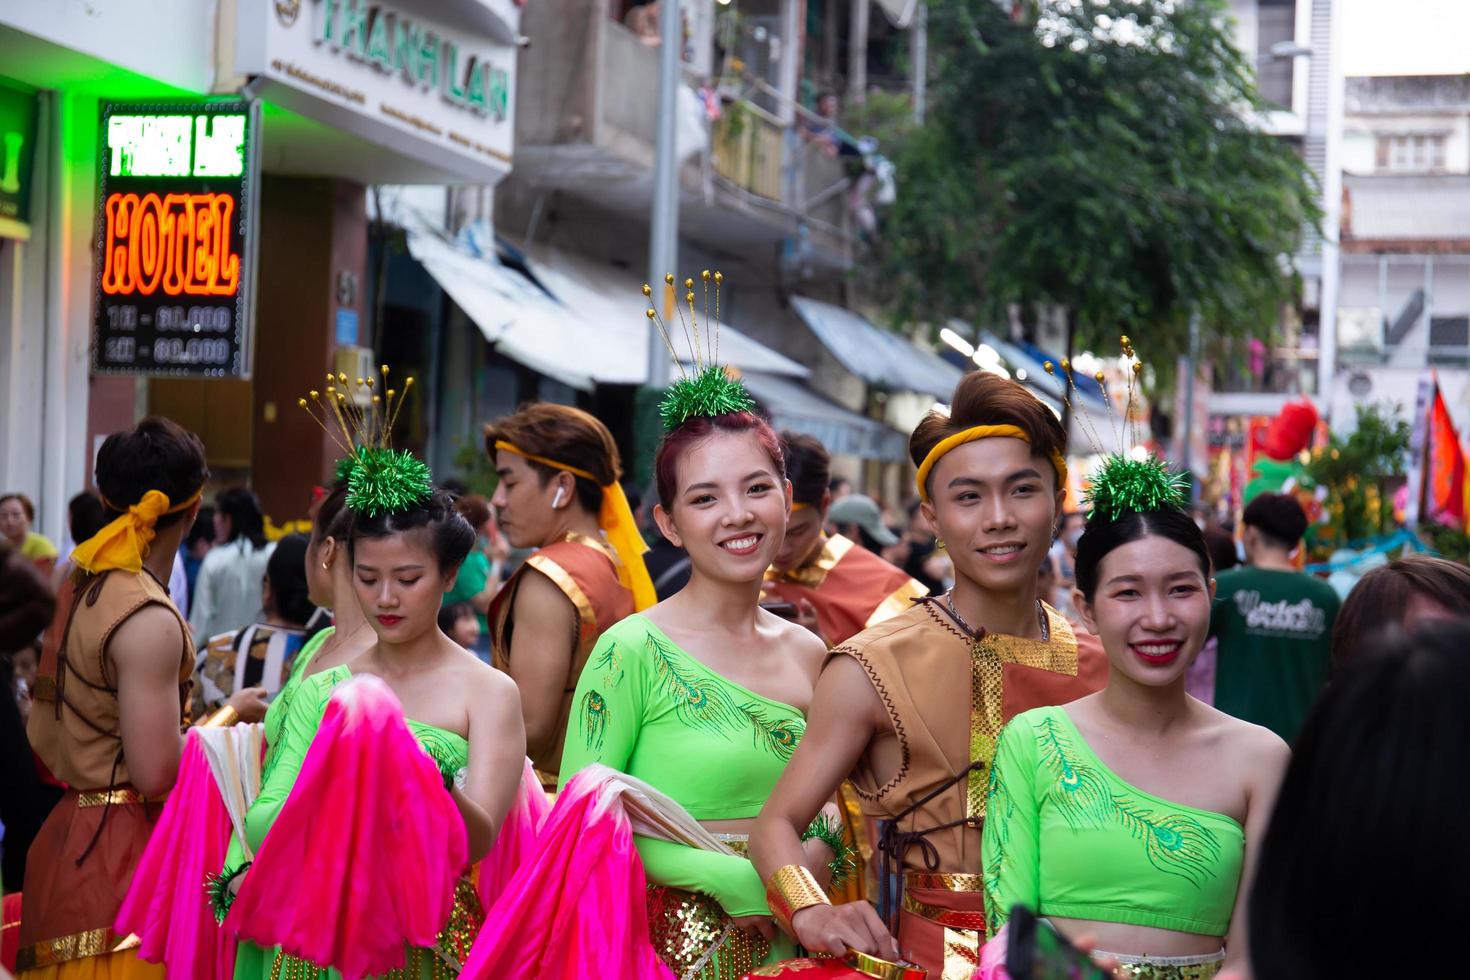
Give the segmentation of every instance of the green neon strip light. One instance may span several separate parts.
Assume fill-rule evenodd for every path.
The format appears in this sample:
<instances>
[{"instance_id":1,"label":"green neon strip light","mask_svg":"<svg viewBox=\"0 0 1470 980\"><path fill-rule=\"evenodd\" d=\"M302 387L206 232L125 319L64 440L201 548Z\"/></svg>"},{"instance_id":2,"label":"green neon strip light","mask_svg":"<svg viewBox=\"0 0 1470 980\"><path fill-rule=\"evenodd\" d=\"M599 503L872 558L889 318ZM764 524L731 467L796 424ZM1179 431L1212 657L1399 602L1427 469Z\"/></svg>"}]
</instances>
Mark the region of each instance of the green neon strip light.
<instances>
[{"instance_id":1,"label":"green neon strip light","mask_svg":"<svg viewBox=\"0 0 1470 980\"><path fill-rule=\"evenodd\" d=\"M107 137L110 177L228 178L243 175L245 163L246 115L215 112L198 114L114 115L108 118Z\"/></svg>"}]
</instances>

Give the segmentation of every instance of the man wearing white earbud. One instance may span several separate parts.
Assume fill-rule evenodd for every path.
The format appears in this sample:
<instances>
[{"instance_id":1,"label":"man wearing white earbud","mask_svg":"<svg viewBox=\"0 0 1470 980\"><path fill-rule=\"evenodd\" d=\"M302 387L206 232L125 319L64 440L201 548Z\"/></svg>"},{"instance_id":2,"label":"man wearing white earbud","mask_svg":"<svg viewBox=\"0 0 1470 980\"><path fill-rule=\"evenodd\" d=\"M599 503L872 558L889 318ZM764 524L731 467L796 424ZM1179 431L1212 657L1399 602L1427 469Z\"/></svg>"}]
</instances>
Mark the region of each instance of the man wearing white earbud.
<instances>
[{"instance_id":1,"label":"man wearing white earbud","mask_svg":"<svg viewBox=\"0 0 1470 980\"><path fill-rule=\"evenodd\" d=\"M513 547L537 549L494 598L488 612L493 664L510 675L519 687L527 735L528 753L546 786L556 785L573 692L589 654L602 632L629 614L653 604L655 596L641 557L645 549L620 486L621 467L618 449L606 427L589 413L560 404L532 404L486 428L486 447L500 478L492 502L500 530Z\"/></svg>"}]
</instances>

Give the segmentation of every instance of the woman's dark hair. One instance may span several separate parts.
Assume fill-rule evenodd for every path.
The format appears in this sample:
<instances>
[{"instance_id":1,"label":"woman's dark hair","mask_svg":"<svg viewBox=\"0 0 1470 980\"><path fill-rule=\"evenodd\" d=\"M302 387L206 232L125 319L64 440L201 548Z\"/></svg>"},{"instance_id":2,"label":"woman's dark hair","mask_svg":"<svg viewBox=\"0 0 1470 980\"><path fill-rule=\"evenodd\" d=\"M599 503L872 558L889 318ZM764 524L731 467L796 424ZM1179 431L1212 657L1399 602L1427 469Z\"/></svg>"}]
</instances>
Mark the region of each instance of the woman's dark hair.
<instances>
[{"instance_id":1,"label":"woman's dark hair","mask_svg":"<svg viewBox=\"0 0 1470 980\"><path fill-rule=\"evenodd\" d=\"M931 450L944 439L976 426L1008 424L1016 426L1026 434L1033 456L1048 461L1045 471L1053 474L1053 489L1059 489L1059 477L1050 461L1054 455L1066 456L1067 437L1056 415L1021 384L985 371L974 371L964 376L956 386L948 415L935 409L922 419L910 437L909 452L915 466L920 466Z\"/></svg>"},{"instance_id":2,"label":"woman's dark hair","mask_svg":"<svg viewBox=\"0 0 1470 980\"><path fill-rule=\"evenodd\" d=\"M829 492L830 470L830 456L823 444L812 436L783 430L780 434L783 455L786 463L786 475L792 486L793 502L815 507L820 506L824 495Z\"/></svg>"},{"instance_id":3,"label":"woman's dark hair","mask_svg":"<svg viewBox=\"0 0 1470 980\"><path fill-rule=\"evenodd\" d=\"M214 543L215 537L215 531L213 522L214 508L208 505L201 507L194 523L187 534L185 540L185 547L189 548L201 540Z\"/></svg>"},{"instance_id":4,"label":"woman's dark hair","mask_svg":"<svg viewBox=\"0 0 1470 980\"><path fill-rule=\"evenodd\" d=\"M130 506L137 504L150 489L167 494L171 507L179 505L201 489L209 477L203 444L196 435L166 417L149 416L129 430L112 434L104 441L97 454L94 476L109 522L119 516ZM167 528L182 520L187 513L186 509L159 517L156 528Z\"/></svg>"},{"instance_id":5,"label":"woman's dark hair","mask_svg":"<svg viewBox=\"0 0 1470 980\"><path fill-rule=\"evenodd\" d=\"M291 623L303 626L310 620L316 608L309 598L305 569L306 553L309 540L304 534L290 534L279 540L267 563L266 576L269 581L276 613Z\"/></svg>"},{"instance_id":6,"label":"woman's dark hair","mask_svg":"<svg viewBox=\"0 0 1470 980\"><path fill-rule=\"evenodd\" d=\"M599 514L603 496L601 488L617 481L622 475L621 459L615 442L606 426L590 413L574 407L551 403L534 403L523 406L516 413L485 427L485 447L492 462L497 454L496 441L503 441L515 446L523 453L550 459L592 474L595 480L575 476L575 496L582 508L594 515ZM538 473L542 487L561 470L527 459L527 464Z\"/></svg>"},{"instance_id":7,"label":"woman's dark hair","mask_svg":"<svg viewBox=\"0 0 1470 980\"><path fill-rule=\"evenodd\" d=\"M1470 616L1470 567L1446 559L1424 555L1413 555L1396 560L1385 566L1371 570L1358 581L1341 606L1333 625L1331 654L1335 670L1354 657L1355 652L1382 630L1401 625L1411 599L1417 596L1431 600L1448 609Z\"/></svg>"},{"instance_id":8,"label":"woman's dark hair","mask_svg":"<svg viewBox=\"0 0 1470 980\"><path fill-rule=\"evenodd\" d=\"M1390 943L1394 976L1441 976L1443 969L1422 970L1413 957L1444 963L1470 902L1470 837L1461 825L1470 797L1452 761L1460 748L1470 744L1470 714L1462 704L1470 683L1470 624L1437 622L1384 640L1349 663L1313 707L1301 730L1263 842L1248 913L1251 954L1256 980L1324 980L1364 975L1364 946L1343 933L1346 923L1372 923L1369 942ZM1364 874L1385 876L1377 888ZM1384 886L1403 898L1387 899Z\"/></svg>"},{"instance_id":9,"label":"woman's dark hair","mask_svg":"<svg viewBox=\"0 0 1470 980\"><path fill-rule=\"evenodd\" d=\"M471 494L457 497L455 504L456 508L466 519L477 532L486 525L492 515L489 503L484 496L476 494Z\"/></svg>"},{"instance_id":10,"label":"woman's dark hair","mask_svg":"<svg viewBox=\"0 0 1470 980\"><path fill-rule=\"evenodd\" d=\"M1238 566L1240 562L1234 539L1230 534L1222 530L1207 530L1203 532L1213 567L1216 573L1222 572Z\"/></svg>"},{"instance_id":11,"label":"woman's dark hair","mask_svg":"<svg viewBox=\"0 0 1470 980\"><path fill-rule=\"evenodd\" d=\"M95 535L107 524L102 503L93 492L82 492L73 497L68 503L68 526L72 540L79 543L87 541Z\"/></svg>"},{"instance_id":12,"label":"woman's dark hair","mask_svg":"<svg viewBox=\"0 0 1470 980\"><path fill-rule=\"evenodd\" d=\"M361 513L354 514L348 541L349 557L355 562L356 542L364 538L377 539L422 529L429 535L429 544L442 574L455 573L475 544L477 535L467 520L456 510L453 497L441 489L435 489L430 496L411 509L384 513L371 517Z\"/></svg>"},{"instance_id":13,"label":"woman's dark hair","mask_svg":"<svg viewBox=\"0 0 1470 980\"><path fill-rule=\"evenodd\" d=\"M27 522L33 524L35 520L35 509L34 504L29 497L22 493L15 492L11 492L0 495L0 505L11 500L16 500L19 504L26 518Z\"/></svg>"},{"instance_id":14,"label":"woman's dark hair","mask_svg":"<svg viewBox=\"0 0 1470 980\"><path fill-rule=\"evenodd\" d=\"M245 487L233 487L218 493L214 502L215 510L231 520L230 536L225 543L229 543L241 538L248 540L256 551L266 545L263 513L258 499L254 493Z\"/></svg>"},{"instance_id":15,"label":"woman's dark hair","mask_svg":"<svg viewBox=\"0 0 1470 980\"><path fill-rule=\"evenodd\" d=\"M439 629L446 634L450 633L456 623L464 618L476 616L472 606L466 602L457 602L442 606L437 618Z\"/></svg>"},{"instance_id":16,"label":"woman's dark hair","mask_svg":"<svg viewBox=\"0 0 1470 980\"><path fill-rule=\"evenodd\" d=\"M1198 558L1202 574L1207 580L1211 574L1211 559L1202 533L1190 516L1181 510L1171 508L1144 512L1128 512L1114 520L1105 520L1098 517L1089 520L1078 543L1075 565L1075 584L1090 603L1095 595L1101 561L1116 548L1152 535L1160 536L1190 549Z\"/></svg>"},{"instance_id":17,"label":"woman's dark hair","mask_svg":"<svg viewBox=\"0 0 1470 980\"><path fill-rule=\"evenodd\" d=\"M353 513L346 507L347 487L345 483L335 483L323 498L313 519L313 534L319 543L330 537L340 542L346 539L350 532Z\"/></svg>"}]
</instances>

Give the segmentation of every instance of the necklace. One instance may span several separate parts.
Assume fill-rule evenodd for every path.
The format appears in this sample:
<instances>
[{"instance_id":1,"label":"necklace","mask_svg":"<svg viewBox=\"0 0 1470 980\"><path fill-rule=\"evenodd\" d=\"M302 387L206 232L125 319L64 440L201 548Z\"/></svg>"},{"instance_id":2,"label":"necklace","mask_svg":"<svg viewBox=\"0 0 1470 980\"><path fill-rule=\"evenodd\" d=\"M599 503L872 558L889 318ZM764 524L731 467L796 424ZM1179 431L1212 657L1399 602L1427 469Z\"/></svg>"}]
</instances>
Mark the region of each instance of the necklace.
<instances>
[{"instance_id":1,"label":"necklace","mask_svg":"<svg viewBox=\"0 0 1470 980\"><path fill-rule=\"evenodd\" d=\"M946 591L946 601L949 611L966 632L973 637L977 635L978 631L970 625L958 611L953 598L953 589ZM1043 642L1049 641L1050 637L1049 623L1042 602L1038 598L1036 605L1039 625Z\"/></svg>"}]
</instances>

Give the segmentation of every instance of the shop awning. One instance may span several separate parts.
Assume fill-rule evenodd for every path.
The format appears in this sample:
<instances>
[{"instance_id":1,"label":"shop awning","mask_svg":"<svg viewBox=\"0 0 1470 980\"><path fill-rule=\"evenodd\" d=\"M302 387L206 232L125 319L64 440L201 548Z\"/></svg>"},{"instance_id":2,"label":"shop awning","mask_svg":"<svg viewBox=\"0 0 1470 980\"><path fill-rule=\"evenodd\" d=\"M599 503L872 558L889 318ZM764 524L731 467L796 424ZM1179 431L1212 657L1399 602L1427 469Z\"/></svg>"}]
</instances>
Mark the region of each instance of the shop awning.
<instances>
[{"instance_id":1,"label":"shop awning","mask_svg":"<svg viewBox=\"0 0 1470 980\"><path fill-rule=\"evenodd\" d=\"M827 399L803 384L780 376L751 371L743 373L745 384L777 429L790 429L816 438L832 453L853 455L866 459L898 462L907 458L907 436L877 420L855 413Z\"/></svg>"},{"instance_id":2,"label":"shop awning","mask_svg":"<svg viewBox=\"0 0 1470 980\"><path fill-rule=\"evenodd\" d=\"M421 220L405 217L409 250L500 353L536 371L580 390L590 390L597 384L644 384L648 377L647 350L649 325L642 312L646 305L634 276L611 283L590 279L592 262L550 254L531 268L544 290L518 271L442 237ZM800 378L809 374L806 368L724 325L720 331L720 359L744 371L755 371Z\"/></svg>"},{"instance_id":3,"label":"shop awning","mask_svg":"<svg viewBox=\"0 0 1470 980\"><path fill-rule=\"evenodd\" d=\"M925 394L947 401L963 372L931 351L925 350L902 336L880 328L858 314L834 305L804 297L792 297L793 308L832 355L847 369L870 384L894 391L904 391Z\"/></svg>"}]
</instances>

